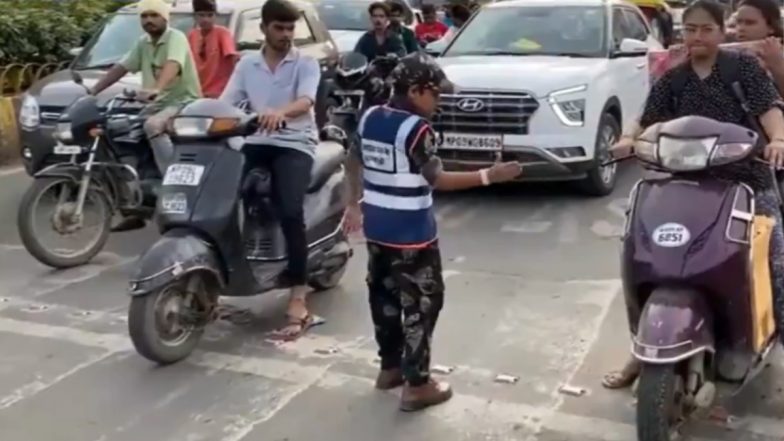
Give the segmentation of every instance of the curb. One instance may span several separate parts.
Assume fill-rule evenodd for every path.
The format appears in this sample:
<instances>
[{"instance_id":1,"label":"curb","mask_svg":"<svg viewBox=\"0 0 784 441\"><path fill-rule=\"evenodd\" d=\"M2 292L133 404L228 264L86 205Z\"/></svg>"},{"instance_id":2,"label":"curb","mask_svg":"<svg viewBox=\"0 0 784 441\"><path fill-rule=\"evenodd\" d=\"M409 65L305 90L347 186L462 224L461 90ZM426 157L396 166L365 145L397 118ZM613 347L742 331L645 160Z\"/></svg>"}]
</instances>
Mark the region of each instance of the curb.
<instances>
[{"instance_id":1,"label":"curb","mask_svg":"<svg viewBox=\"0 0 784 441\"><path fill-rule=\"evenodd\" d=\"M16 110L19 104L19 97L0 97L0 165L13 162L19 158L20 144L18 129L17 125Z\"/></svg>"}]
</instances>

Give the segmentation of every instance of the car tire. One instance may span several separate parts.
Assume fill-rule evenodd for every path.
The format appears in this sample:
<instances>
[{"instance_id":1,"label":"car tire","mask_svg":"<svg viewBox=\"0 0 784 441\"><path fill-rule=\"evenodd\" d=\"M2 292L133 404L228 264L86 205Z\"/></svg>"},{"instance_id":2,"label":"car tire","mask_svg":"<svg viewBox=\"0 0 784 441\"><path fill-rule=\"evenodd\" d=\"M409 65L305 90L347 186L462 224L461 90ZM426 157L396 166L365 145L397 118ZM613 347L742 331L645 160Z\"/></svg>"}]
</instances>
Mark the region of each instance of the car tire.
<instances>
[{"instance_id":1,"label":"car tire","mask_svg":"<svg viewBox=\"0 0 784 441\"><path fill-rule=\"evenodd\" d=\"M617 163L604 167L600 164L611 159L609 151L610 147L616 142L620 135L621 131L620 123L611 113L605 113L602 117L597 132L594 150L594 163L592 168L588 170L586 178L580 182L580 188L586 195L598 197L609 195L614 190L617 179Z\"/></svg>"}]
</instances>

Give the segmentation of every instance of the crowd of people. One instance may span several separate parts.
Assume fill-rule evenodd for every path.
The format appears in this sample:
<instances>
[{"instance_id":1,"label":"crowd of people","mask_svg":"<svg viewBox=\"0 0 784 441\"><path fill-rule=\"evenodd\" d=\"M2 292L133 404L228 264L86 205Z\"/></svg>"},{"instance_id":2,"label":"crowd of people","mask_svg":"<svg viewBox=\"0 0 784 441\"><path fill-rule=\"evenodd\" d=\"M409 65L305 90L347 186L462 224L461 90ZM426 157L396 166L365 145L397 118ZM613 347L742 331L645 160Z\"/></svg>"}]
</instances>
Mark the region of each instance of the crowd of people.
<instances>
[{"instance_id":1,"label":"crowd of people","mask_svg":"<svg viewBox=\"0 0 784 441\"><path fill-rule=\"evenodd\" d=\"M405 10L399 2L393 0L373 2L368 9L372 25L372 29L362 36L353 51L363 54L371 61L377 57L392 54L400 56L417 52L429 44L438 41L448 43L468 20L475 9L479 7L476 3L463 4L458 3L445 8L437 9L433 4L426 4L422 6L423 21L417 24L414 30L403 25Z\"/></svg>"}]
</instances>

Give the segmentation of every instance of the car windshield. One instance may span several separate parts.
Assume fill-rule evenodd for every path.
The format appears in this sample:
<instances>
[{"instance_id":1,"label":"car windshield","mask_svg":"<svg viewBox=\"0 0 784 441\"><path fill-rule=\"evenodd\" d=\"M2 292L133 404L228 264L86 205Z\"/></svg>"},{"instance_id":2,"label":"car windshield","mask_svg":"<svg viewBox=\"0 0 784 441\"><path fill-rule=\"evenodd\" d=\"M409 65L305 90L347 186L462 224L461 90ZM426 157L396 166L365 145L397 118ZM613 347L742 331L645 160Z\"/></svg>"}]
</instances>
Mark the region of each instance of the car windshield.
<instances>
[{"instance_id":1,"label":"car windshield","mask_svg":"<svg viewBox=\"0 0 784 441\"><path fill-rule=\"evenodd\" d=\"M134 43L143 35L143 31L138 14L118 13L109 18L100 29L98 33L89 41L76 61L75 69L106 68L120 61L131 49ZM194 20L192 14L182 13L172 13L169 23L175 28L187 33L194 25ZM216 16L216 23L223 26L227 25L229 21L229 15L224 14Z\"/></svg>"},{"instance_id":2,"label":"car windshield","mask_svg":"<svg viewBox=\"0 0 784 441\"><path fill-rule=\"evenodd\" d=\"M553 55L584 57L604 56L606 44L606 20L605 7L564 6L525 7L498 7L484 8L470 21L449 46L443 56L480 55Z\"/></svg>"},{"instance_id":3,"label":"car windshield","mask_svg":"<svg viewBox=\"0 0 784 441\"><path fill-rule=\"evenodd\" d=\"M355 1L323 1L316 5L320 19L324 22L328 30L359 30L364 31L370 29L370 21L367 9L368 2L363 1L359 2Z\"/></svg>"}]
</instances>

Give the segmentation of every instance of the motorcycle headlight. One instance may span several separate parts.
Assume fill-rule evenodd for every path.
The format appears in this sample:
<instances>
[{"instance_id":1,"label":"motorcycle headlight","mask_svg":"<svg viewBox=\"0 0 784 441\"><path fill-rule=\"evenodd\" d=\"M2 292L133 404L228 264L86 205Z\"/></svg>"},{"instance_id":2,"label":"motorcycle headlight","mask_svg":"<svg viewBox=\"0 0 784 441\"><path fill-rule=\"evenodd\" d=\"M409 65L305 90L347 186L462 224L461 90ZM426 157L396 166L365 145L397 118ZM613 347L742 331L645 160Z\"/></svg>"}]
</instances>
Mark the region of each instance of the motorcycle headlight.
<instances>
[{"instance_id":1,"label":"motorcycle headlight","mask_svg":"<svg viewBox=\"0 0 784 441\"><path fill-rule=\"evenodd\" d=\"M58 122L54 134L55 139L60 141L64 143L69 143L73 141L73 135L71 129L71 124L68 122Z\"/></svg>"},{"instance_id":2,"label":"motorcycle headlight","mask_svg":"<svg viewBox=\"0 0 784 441\"><path fill-rule=\"evenodd\" d=\"M660 164L667 169L675 171L688 171L704 169L708 166L710 157L718 137L682 139L660 136L658 146L658 159Z\"/></svg>"},{"instance_id":3,"label":"motorcycle headlight","mask_svg":"<svg viewBox=\"0 0 784 441\"><path fill-rule=\"evenodd\" d=\"M228 135L237 129L240 122L238 118L219 118L197 117L178 117L173 120L172 127L174 134L181 137L201 137L221 135Z\"/></svg>"},{"instance_id":4,"label":"motorcycle headlight","mask_svg":"<svg viewBox=\"0 0 784 441\"><path fill-rule=\"evenodd\" d=\"M36 99L30 95L26 95L23 100L20 110L19 119L20 126L24 129L30 130L35 129L40 125L40 108Z\"/></svg>"}]
</instances>

